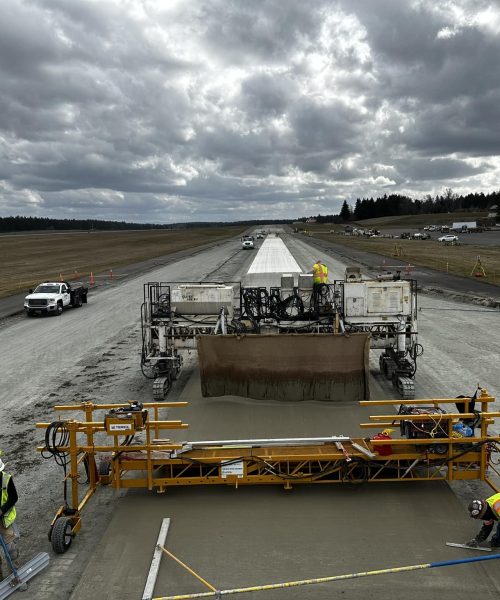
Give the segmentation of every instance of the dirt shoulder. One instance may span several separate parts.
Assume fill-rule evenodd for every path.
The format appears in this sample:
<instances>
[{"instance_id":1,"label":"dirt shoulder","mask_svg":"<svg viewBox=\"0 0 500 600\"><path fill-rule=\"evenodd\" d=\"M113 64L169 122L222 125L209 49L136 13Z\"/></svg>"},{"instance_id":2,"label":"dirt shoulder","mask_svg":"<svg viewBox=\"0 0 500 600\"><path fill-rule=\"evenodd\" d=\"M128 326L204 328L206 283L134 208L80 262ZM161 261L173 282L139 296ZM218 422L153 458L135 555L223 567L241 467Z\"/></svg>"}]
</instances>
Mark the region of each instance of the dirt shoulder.
<instances>
[{"instance_id":1,"label":"dirt shoulder","mask_svg":"<svg viewBox=\"0 0 500 600\"><path fill-rule=\"evenodd\" d=\"M232 237L239 235L240 231L232 231L223 237L218 237L208 242L190 246L186 248L172 249L169 253L159 256L154 256L148 259L123 265L112 270L112 277L109 271L100 271L93 272L95 283L90 285L90 296L110 287L118 285L129 278L148 272L159 267L165 266L182 259L191 256L201 253L210 248L215 247L223 243ZM23 312L23 303L28 288L21 293L15 293L2 298L0 296L0 319L6 318L15 314ZM87 283L89 283L89 276L81 278ZM43 278L37 281L38 284Z\"/></svg>"},{"instance_id":2,"label":"dirt shoulder","mask_svg":"<svg viewBox=\"0 0 500 600\"><path fill-rule=\"evenodd\" d=\"M419 290L425 293L431 293L445 296L448 298L488 306L500 308L500 287L492 284L481 278L468 278L422 266L414 266L410 271L411 276L418 281ZM345 261L355 264L376 274L384 264L388 267L399 267L403 274L408 267L408 258L387 257L380 254L350 245L346 245L314 236L305 238L308 243L320 249L332 251Z\"/></svg>"},{"instance_id":3,"label":"dirt shoulder","mask_svg":"<svg viewBox=\"0 0 500 600\"><path fill-rule=\"evenodd\" d=\"M240 234L247 228L238 226L210 227L181 230L160 230L104 232L82 232L43 234L29 234L21 236L0 236L0 254L2 258L0 266L0 298L22 293L42 281L64 279L68 280L89 279L91 272L95 276L103 271L108 278L112 270L114 276L124 273L122 268L155 260L161 265L164 257L180 251L191 251L195 248L205 248Z\"/></svg>"}]
</instances>

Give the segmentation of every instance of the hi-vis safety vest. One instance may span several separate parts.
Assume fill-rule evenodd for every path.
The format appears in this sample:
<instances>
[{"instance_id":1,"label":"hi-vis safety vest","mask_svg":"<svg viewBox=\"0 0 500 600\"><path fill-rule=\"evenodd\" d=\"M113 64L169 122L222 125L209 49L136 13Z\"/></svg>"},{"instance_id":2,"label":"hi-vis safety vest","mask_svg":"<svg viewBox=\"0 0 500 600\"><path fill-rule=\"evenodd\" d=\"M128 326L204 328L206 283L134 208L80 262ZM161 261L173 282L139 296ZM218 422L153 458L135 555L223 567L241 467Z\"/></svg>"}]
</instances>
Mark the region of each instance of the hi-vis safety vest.
<instances>
[{"instance_id":1,"label":"hi-vis safety vest","mask_svg":"<svg viewBox=\"0 0 500 600\"><path fill-rule=\"evenodd\" d=\"M320 263L315 263L312 270L313 272L313 283L317 284L322 283L327 283L328 268L324 265Z\"/></svg>"},{"instance_id":2,"label":"hi-vis safety vest","mask_svg":"<svg viewBox=\"0 0 500 600\"><path fill-rule=\"evenodd\" d=\"M500 493L498 493L486 499L486 501L491 508L493 512L496 516L499 521L500 519Z\"/></svg>"},{"instance_id":3,"label":"hi-vis safety vest","mask_svg":"<svg viewBox=\"0 0 500 600\"><path fill-rule=\"evenodd\" d=\"M12 476L4 472L1 473L2 479L2 483L0 505L3 506L7 502L8 498L7 486ZM10 527L16 518L16 510L14 505L6 514L2 515L2 521L5 528Z\"/></svg>"}]
</instances>

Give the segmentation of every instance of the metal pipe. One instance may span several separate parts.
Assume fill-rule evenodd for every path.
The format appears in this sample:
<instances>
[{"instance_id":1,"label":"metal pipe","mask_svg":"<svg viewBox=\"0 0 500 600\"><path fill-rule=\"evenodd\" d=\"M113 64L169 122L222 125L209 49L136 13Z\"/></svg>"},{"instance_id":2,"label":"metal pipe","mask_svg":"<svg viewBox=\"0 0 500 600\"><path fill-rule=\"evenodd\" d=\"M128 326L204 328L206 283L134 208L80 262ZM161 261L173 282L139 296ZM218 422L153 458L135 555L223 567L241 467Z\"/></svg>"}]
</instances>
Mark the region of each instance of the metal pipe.
<instances>
[{"instance_id":1,"label":"metal pipe","mask_svg":"<svg viewBox=\"0 0 500 600\"><path fill-rule=\"evenodd\" d=\"M159 326L158 328L159 346L159 350L162 355L166 354L168 346L167 342L168 334L167 330L167 326Z\"/></svg>"},{"instance_id":2,"label":"metal pipe","mask_svg":"<svg viewBox=\"0 0 500 600\"><path fill-rule=\"evenodd\" d=\"M406 348L406 323L403 321L401 321L398 326L397 329L397 348L398 352L405 352Z\"/></svg>"},{"instance_id":3,"label":"metal pipe","mask_svg":"<svg viewBox=\"0 0 500 600\"><path fill-rule=\"evenodd\" d=\"M190 594L157 597L152 600L190 600L196 598L217 597L236 594L270 590L333 582L372 576L406 572L426 569L431 568L438 568L448 566L452 566L483 561L499 559L500 554L496 554L485 556L479 556L468 558L443 561L391 568L326 577L256 586Z\"/></svg>"},{"instance_id":4,"label":"metal pipe","mask_svg":"<svg viewBox=\"0 0 500 600\"><path fill-rule=\"evenodd\" d=\"M263 446L304 445L343 442L350 441L350 438L346 436L333 436L331 437L291 438L259 439L224 440L198 441L190 441L185 443L193 448L198 447L217 446L221 446L225 447L230 446L246 446L259 445Z\"/></svg>"}]
</instances>

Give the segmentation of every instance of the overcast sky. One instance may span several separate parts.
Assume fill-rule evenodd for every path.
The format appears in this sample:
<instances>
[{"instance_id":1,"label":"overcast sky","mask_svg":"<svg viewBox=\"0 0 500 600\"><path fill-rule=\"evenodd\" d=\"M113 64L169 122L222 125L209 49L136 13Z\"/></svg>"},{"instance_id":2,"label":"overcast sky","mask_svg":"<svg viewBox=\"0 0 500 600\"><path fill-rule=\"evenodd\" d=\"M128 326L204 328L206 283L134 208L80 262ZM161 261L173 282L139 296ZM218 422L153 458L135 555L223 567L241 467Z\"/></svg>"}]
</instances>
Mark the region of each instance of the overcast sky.
<instances>
[{"instance_id":1,"label":"overcast sky","mask_svg":"<svg viewBox=\"0 0 500 600\"><path fill-rule=\"evenodd\" d=\"M29 215L68 218L90 217L143 222L169 222L285 218L338 212L344 199L353 204L357 198L399 193L416 198L441 193L450 186L457 193L500 190L500 3L484 0L178 0L3 0L0 21L0 216Z\"/></svg>"}]
</instances>

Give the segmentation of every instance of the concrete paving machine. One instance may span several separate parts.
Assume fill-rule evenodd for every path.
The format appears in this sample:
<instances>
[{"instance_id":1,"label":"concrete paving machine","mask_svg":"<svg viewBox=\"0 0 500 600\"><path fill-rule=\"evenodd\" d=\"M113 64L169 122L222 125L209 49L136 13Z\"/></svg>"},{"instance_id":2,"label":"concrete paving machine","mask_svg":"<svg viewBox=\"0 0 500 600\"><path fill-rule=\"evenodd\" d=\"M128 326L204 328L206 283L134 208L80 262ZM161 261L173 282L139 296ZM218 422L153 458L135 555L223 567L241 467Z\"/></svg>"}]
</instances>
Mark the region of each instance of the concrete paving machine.
<instances>
[{"instance_id":1,"label":"concrete paving machine","mask_svg":"<svg viewBox=\"0 0 500 600\"><path fill-rule=\"evenodd\" d=\"M321 437L228 439L180 441L187 424L180 420L163 420L160 412L185 407L187 402L96 404L90 402L53 406L58 418L53 422L38 423L37 428L45 430L44 443L37 448L45 458L54 458L64 469L64 502L58 509L50 526L49 539L55 552L61 554L67 551L82 525L82 511L100 486L110 485L117 489L146 489L161 492L178 486L226 485L238 488L248 485L280 485L289 490L299 485L387 483L403 482L483 481L498 493L499 463L493 455L500 452L500 438L489 429L500 413L488 410L495 405L495 400L485 389L479 389L473 397L412 400L412 407L401 405L396 413L400 400L361 401L359 405L378 410L384 405L388 414L369 415L369 421L359 424L360 428L378 431L401 424L403 436L376 434L366 438L334 434ZM432 435L414 435L413 431L429 431L432 420ZM471 423L469 432L459 433L465 423ZM438 411L433 415L428 411L431 407Z\"/></svg>"},{"instance_id":2,"label":"concrete paving machine","mask_svg":"<svg viewBox=\"0 0 500 600\"><path fill-rule=\"evenodd\" d=\"M417 359L423 352L423 347L418 342L417 317L417 286L415 280L401 279L397 276L389 280L362 280L359 268L347 268L344 282L335 282L335 296L343 330L350 332L368 332L370 336L370 349L382 350L379 359L380 370L392 383L403 399L412 399L415 394L414 380L417 368Z\"/></svg>"},{"instance_id":3,"label":"concrete paving machine","mask_svg":"<svg viewBox=\"0 0 500 600\"><path fill-rule=\"evenodd\" d=\"M383 371L400 391L403 398L413 398L413 381L418 353L416 325L416 287L413 281L363 281L349 272L345 280L329 284L313 285L311 274L280 275L280 286L243 286L239 283L145 283L142 310L142 370L145 375L154 379L153 394L155 401L164 399L182 366L181 349L198 349L203 396L237 395L261 399L306 400L369 399L369 347L383 350L380 362Z\"/></svg>"}]
</instances>

